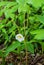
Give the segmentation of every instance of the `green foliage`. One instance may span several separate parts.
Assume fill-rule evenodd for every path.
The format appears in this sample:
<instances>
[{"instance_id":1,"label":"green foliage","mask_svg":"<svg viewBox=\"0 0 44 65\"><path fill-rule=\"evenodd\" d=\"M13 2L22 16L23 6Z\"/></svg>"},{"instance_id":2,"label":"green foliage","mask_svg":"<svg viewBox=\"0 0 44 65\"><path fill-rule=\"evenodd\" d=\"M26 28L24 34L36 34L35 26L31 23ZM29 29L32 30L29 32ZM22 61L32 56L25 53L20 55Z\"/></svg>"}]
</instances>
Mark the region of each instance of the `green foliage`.
<instances>
[{"instance_id":1,"label":"green foliage","mask_svg":"<svg viewBox=\"0 0 44 65\"><path fill-rule=\"evenodd\" d=\"M35 0L37 1L33 0L18 0L10 2L6 1L1 1L0 4L0 44L4 44L6 46L1 50L0 51L0 56L3 54L3 55L7 56L10 52L13 52L18 53L24 50L26 50L25 48L25 44L26 44L27 50L27 51L31 52L29 53L34 53L34 51L35 51L33 42L39 42L42 47L42 48L44 52L44 44L42 40L44 40L44 12L43 14L44 8L43 10L44 4L44 0ZM17 34L21 34L25 36L23 37L26 37L26 41L25 42L26 42L24 45L24 41L22 42L20 42L16 41L15 37ZM4 51L4 55L3 52L3 50ZM25 23L25 28L24 26ZM24 32L25 30L25 34Z\"/></svg>"},{"instance_id":2,"label":"green foliage","mask_svg":"<svg viewBox=\"0 0 44 65\"><path fill-rule=\"evenodd\" d=\"M27 42L27 45L26 43L28 51L34 54L34 46L29 42Z\"/></svg>"},{"instance_id":3,"label":"green foliage","mask_svg":"<svg viewBox=\"0 0 44 65\"><path fill-rule=\"evenodd\" d=\"M44 24L44 15L40 15L37 17L39 21L42 21L40 22Z\"/></svg>"},{"instance_id":4,"label":"green foliage","mask_svg":"<svg viewBox=\"0 0 44 65\"><path fill-rule=\"evenodd\" d=\"M20 46L20 43L18 42L12 42L12 43L6 50L5 55L6 57L9 53L10 52L14 51L12 50L16 51L14 50Z\"/></svg>"},{"instance_id":5,"label":"green foliage","mask_svg":"<svg viewBox=\"0 0 44 65\"><path fill-rule=\"evenodd\" d=\"M42 7L40 6L44 4L44 0L38 0L40 1L36 0L37 1L34 0L30 0L32 1L32 5L37 8L40 7Z\"/></svg>"},{"instance_id":6,"label":"green foliage","mask_svg":"<svg viewBox=\"0 0 44 65\"><path fill-rule=\"evenodd\" d=\"M34 39L43 40L44 40L44 29L38 29L40 30L35 30L31 32L31 34L35 34L35 35Z\"/></svg>"}]
</instances>

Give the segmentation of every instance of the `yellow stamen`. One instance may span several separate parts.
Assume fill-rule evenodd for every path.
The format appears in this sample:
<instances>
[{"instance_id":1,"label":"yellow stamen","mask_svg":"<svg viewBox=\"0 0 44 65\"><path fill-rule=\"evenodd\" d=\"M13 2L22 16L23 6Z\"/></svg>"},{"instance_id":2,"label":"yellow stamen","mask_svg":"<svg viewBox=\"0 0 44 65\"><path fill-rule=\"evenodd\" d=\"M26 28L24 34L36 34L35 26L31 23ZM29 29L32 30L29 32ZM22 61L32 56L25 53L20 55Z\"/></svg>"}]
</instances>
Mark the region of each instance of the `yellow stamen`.
<instances>
[{"instance_id":1,"label":"yellow stamen","mask_svg":"<svg viewBox=\"0 0 44 65\"><path fill-rule=\"evenodd\" d=\"M18 38L23 38L20 36L18 36Z\"/></svg>"}]
</instances>

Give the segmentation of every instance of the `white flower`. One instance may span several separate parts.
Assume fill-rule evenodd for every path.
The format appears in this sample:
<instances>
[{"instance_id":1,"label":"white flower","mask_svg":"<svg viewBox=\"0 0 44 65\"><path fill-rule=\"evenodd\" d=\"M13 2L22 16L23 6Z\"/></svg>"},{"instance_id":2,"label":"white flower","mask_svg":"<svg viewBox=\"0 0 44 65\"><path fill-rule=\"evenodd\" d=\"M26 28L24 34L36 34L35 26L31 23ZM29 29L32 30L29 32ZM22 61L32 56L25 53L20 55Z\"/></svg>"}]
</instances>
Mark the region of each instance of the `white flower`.
<instances>
[{"instance_id":1,"label":"white flower","mask_svg":"<svg viewBox=\"0 0 44 65\"><path fill-rule=\"evenodd\" d=\"M24 39L23 35L19 34L18 33L15 37L17 41L18 40L20 42L24 41Z\"/></svg>"}]
</instances>

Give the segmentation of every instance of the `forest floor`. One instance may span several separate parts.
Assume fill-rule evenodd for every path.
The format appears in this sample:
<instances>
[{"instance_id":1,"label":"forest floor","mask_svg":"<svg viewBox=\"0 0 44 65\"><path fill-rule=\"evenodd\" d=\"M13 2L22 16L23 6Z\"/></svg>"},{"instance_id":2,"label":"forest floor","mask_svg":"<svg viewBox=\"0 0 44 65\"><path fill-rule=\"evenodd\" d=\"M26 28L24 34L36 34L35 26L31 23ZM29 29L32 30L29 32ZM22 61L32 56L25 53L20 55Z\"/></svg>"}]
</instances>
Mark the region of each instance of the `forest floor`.
<instances>
[{"instance_id":1,"label":"forest floor","mask_svg":"<svg viewBox=\"0 0 44 65\"><path fill-rule=\"evenodd\" d=\"M22 53L19 55L11 52L5 59L5 65L26 65L26 54L24 52L22 55ZM37 54L34 55L27 52L28 56L27 57L27 65L44 65L44 54L41 54L41 55L37 53ZM0 58L0 65L2 64L2 58Z\"/></svg>"}]
</instances>

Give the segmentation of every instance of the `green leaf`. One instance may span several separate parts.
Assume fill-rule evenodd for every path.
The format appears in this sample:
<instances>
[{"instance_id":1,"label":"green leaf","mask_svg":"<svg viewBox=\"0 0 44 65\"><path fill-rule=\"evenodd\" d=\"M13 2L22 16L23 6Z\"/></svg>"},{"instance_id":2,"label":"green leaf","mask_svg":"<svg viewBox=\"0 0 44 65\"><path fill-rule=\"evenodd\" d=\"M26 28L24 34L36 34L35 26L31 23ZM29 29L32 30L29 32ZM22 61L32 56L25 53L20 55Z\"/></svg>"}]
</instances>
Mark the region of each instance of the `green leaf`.
<instances>
[{"instance_id":1,"label":"green leaf","mask_svg":"<svg viewBox=\"0 0 44 65\"><path fill-rule=\"evenodd\" d=\"M40 7L42 7L40 6L44 4L44 0L35 0L37 1L33 0L28 0L28 3L31 4L36 8Z\"/></svg>"},{"instance_id":2,"label":"green leaf","mask_svg":"<svg viewBox=\"0 0 44 65\"><path fill-rule=\"evenodd\" d=\"M20 4L28 3L27 2L27 0L15 0Z\"/></svg>"},{"instance_id":3,"label":"green leaf","mask_svg":"<svg viewBox=\"0 0 44 65\"><path fill-rule=\"evenodd\" d=\"M13 51L20 46L20 43L18 42L14 42L9 46L8 47L5 52L5 56L7 56L9 53Z\"/></svg>"},{"instance_id":4,"label":"green leaf","mask_svg":"<svg viewBox=\"0 0 44 65\"><path fill-rule=\"evenodd\" d=\"M0 12L0 18L3 14L2 10L1 9Z\"/></svg>"},{"instance_id":5,"label":"green leaf","mask_svg":"<svg viewBox=\"0 0 44 65\"><path fill-rule=\"evenodd\" d=\"M10 13L8 9L5 13L5 17L7 18L11 17L10 18L14 19L14 14L12 14L11 11Z\"/></svg>"},{"instance_id":6,"label":"green leaf","mask_svg":"<svg viewBox=\"0 0 44 65\"><path fill-rule=\"evenodd\" d=\"M34 48L33 43L32 45L29 41L27 44L26 42L27 48L27 50L32 53L34 53Z\"/></svg>"},{"instance_id":7,"label":"green leaf","mask_svg":"<svg viewBox=\"0 0 44 65\"><path fill-rule=\"evenodd\" d=\"M35 35L34 39L43 40L44 40L44 29L38 29L40 30L35 30L30 32L31 34L35 34Z\"/></svg>"},{"instance_id":8,"label":"green leaf","mask_svg":"<svg viewBox=\"0 0 44 65\"><path fill-rule=\"evenodd\" d=\"M43 16L39 15L38 14L37 18L40 22L44 24L44 14Z\"/></svg>"},{"instance_id":9,"label":"green leaf","mask_svg":"<svg viewBox=\"0 0 44 65\"><path fill-rule=\"evenodd\" d=\"M7 2L2 1L4 2L0 2L0 7L5 5L9 3Z\"/></svg>"},{"instance_id":10,"label":"green leaf","mask_svg":"<svg viewBox=\"0 0 44 65\"><path fill-rule=\"evenodd\" d=\"M19 12L28 12L30 8L29 7L28 5L24 3L24 6L23 4L19 4L18 11Z\"/></svg>"},{"instance_id":11,"label":"green leaf","mask_svg":"<svg viewBox=\"0 0 44 65\"><path fill-rule=\"evenodd\" d=\"M27 4L27 0L16 0L18 3L18 12L27 12L29 10L29 6Z\"/></svg>"},{"instance_id":12,"label":"green leaf","mask_svg":"<svg viewBox=\"0 0 44 65\"><path fill-rule=\"evenodd\" d=\"M0 49L0 57L4 56L3 55L2 51Z\"/></svg>"},{"instance_id":13,"label":"green leaf","mask_svg":"<svg viewBox=\"0 0 44 65\"><path fill-rule=\"evenodd\" d=\"M9 8L17 5L17 3L15 2L8 2L8 4L6 4L5 9L9 9Z\"/></svg>"},{"instance_id":14,"label":"green leaf","mask_svg":"<svg viewBox=\"0 0 44 65\"><path fill-rule=\"evenodd\" d=\"M18 16L18 17L21 22L19 23L23 23L24 19L24 14L22 13L21 12Z\"/></svg>"},{"instance_id":15,"label":"green leaf","mask_svg":"<svg viewBox=\"0 0 44 65\"><path fill-rule=\"evenodd\" d=\"M9 33L13 32L14 30L15 32L16 26L15 24L14 26L13 26L9 29Z\"/></svg>"},{"instance_id":16,"label":"green leaf","mask_svg":"<svg viewBox=\"0 0 44 65\"><path fill-rule=\"evenodd\" d=\"M0 28L1 30L4 26L4 25L0 23Z\"/></svg>"},{"instance_id":17,"label":"green leaf","mask_svg":"<svg viewBox=\"0 0 44 65\"><path fill-rule=\"evenodd\" d=\"M7 33L6 29L2 28L2 32L6 34Z\"/></svg>"},{"instance_id":18,"label":"green leaf","mask_svg":"<svg viewBox=\"0 0 44 65\"><path fill-rule=\"evenodd\" d=\"M12 22L10 21L5 25L9 27L10 27Z\"/></svg>"},{"instance_id":19,"label":"green leaf","mask_svg":"<svg viewBox=\"0 0 44 65\"><path fill-rule=\"evenodd\" d=\"M44 52L44 42L39 43L41 44L42 48L42 52Z\"/></svg>"}]
</instances>

